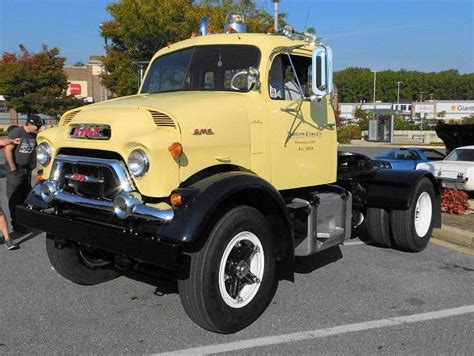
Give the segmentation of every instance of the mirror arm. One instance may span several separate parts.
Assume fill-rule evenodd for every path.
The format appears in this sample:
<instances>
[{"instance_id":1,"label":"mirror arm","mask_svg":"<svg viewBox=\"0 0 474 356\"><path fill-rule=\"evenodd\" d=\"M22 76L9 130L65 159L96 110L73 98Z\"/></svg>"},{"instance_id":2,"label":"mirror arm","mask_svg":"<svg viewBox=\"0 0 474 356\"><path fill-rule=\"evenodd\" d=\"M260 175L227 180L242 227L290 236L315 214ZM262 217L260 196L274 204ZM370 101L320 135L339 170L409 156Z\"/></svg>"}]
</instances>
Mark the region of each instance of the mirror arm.
<instances>
[{"instance_id":1,"label":"mirror arm","mask_svg":"<svg viewBox=\"0 0 474 356\"><path fill-rule=\"evenodd\" d=\"M287 53L288 58L292 68L293 72L293 76L297 83L300 94L303 99L305 97L304 92L302 88L301 84L297 75L297 73L294 65L290 55L291 54Z\"/></svg>"}]
</instances>

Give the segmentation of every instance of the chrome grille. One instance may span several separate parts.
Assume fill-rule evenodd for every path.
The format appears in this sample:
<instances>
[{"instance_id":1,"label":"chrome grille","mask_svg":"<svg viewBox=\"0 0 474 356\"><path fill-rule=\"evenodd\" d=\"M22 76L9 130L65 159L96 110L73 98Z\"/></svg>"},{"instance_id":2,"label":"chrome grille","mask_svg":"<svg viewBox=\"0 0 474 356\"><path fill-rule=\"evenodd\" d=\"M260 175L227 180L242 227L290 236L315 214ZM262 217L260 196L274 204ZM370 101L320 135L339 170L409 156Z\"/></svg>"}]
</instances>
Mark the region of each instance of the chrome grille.
<instances>
[{"instance_id":1,"label":"chrome grille","mask_svg":"<svg viewBox=\"0 0 474 356\"><path fill-rule=\"evenodd\" d=\"M120 184L113 173L109 168L101 166L96 166L81 164L66 163L62 165L60 179L64 181L64 191L70 193L93 199L99 199L112 200L117 195Z\"/></svg>"},{"instance_id":2,"label":"chrome grille","mask_svg":"<svg viewBox=\"0 0 474 356\"><path fill-rule=\"evenodd\" d=\"M135 190L130 177L123 163L119 160L65 155L58 155L53 165L50 180L56 184L65 193L95 202L100 201L106 201L111 202L120 192L130 192Z\"/></svg>"},{"instance_id":3,"label":"chrome grille","mask_svg":"<svg viewBox=\"0 0 474 356\"><path fill-rule=\"evenodd\" d=\"M176 126L173 120L167 115L158 111L148 110L151 115L156 126L172 127L175 128Z\"/></svg>"}]
</instances>

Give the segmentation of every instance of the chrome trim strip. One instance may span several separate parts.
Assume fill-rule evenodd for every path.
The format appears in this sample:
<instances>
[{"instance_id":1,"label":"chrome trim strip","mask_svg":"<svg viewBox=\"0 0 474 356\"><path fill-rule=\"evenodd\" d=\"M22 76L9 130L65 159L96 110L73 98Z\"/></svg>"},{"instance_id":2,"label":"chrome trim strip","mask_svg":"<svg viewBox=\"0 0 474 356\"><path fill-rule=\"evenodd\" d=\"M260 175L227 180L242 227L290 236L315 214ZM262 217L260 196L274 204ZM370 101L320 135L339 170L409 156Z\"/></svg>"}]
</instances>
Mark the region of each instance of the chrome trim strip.
<instances>
[{"instance_id":1,"label":"chrome trim strip","mask_svg":"<svg viewBox=\"0 0 474 356\"><path fill-rule=\"evenodd\" d=\"M154 219L158 220L171 221L174 217L174 213L173 209L162 210L150 207L142 204L138 204L133 208L132 216L140 217L147 219Z\"/></svg>"},{"instance_id":2,"label":"chrome trim strip","mask_svg":"<svg viewBox=\"0 0 474 356\"><path fill-rule=\"evenodd\" d=\"M442 181L450 183L458 183L463 184L467 182L468 180L468 178L447 178L440 176L442 177L439 177Z\"/></svg>"}]
</instances>

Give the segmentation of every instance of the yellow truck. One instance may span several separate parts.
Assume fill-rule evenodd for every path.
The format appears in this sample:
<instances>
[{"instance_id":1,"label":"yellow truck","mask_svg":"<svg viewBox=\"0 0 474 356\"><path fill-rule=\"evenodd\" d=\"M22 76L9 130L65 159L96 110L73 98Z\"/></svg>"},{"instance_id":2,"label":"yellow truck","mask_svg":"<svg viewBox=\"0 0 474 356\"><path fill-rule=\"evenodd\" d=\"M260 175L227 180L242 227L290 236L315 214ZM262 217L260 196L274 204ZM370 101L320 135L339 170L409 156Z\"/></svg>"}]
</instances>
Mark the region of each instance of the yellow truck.
<instances>
[{"instance_id":1,"label":"yellow truck","mask_svg":"<svg viewBox=\"0 0 474 356\"><path fill-rule=\"evenodd\" d=\"M292 266L296 257L313 255L362 233L375 244L413 252L424 250L429 241L433 227L440 227L440 189L433 176L425 171L376 170L366 156L338 152L333 101L332 50L312 35L293 32L289 27L277 34L246 33L240 16L229 20L224 34L208 34L205 22L199 35L159 50L151 61L138 94L79 108L65 113L57 126L38 134L37 158L47 179L34 187L24 204L17 209L18 223L46 232L46 247L49 258L56 271L69 280L84 285L94 285L131 272L153 278L164 278L176 284L184 308L191 319L201 327L219 333L233 333L246 327L261 315L273 298L279 279L293 277Z\"/></svg>"}]
</instances>

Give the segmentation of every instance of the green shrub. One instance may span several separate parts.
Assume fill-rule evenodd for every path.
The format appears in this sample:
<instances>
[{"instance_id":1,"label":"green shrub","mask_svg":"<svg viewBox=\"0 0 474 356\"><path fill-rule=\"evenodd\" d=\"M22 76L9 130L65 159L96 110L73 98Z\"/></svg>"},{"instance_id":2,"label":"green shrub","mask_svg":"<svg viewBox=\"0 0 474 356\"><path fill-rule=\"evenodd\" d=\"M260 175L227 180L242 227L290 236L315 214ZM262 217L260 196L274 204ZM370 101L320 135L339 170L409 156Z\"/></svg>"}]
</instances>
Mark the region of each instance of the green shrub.
<instances>
[{"instance_id":1,"label":"green shrub","mask_svg":"<svg viewBox=\"0 0 474 356\"><path fill-rule=\"evenodd\" d=\"M465 117L462 119L462 124L474 124L474 114L469 115L471 116Z\"/></svg>"},{"instance_id":2,"label":"green shrub","mask_svg":"<svg viewBox=\"0 0 474 356\"><path fill-rule=\"evenodd\" d=\"M337 138L339 143L341 143L345 144L350 143L351 140L361 139L362 135L361 134L361 128L357 125L348 125L338 128L337 133Z\"/></svg>"}]
</instances>

